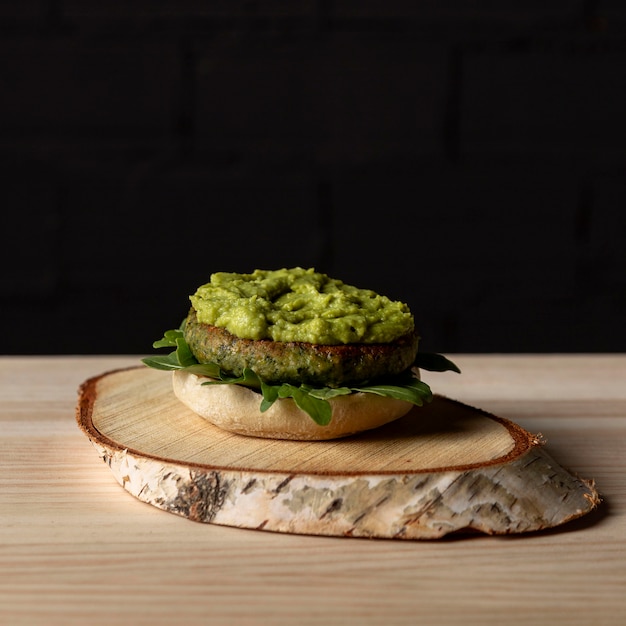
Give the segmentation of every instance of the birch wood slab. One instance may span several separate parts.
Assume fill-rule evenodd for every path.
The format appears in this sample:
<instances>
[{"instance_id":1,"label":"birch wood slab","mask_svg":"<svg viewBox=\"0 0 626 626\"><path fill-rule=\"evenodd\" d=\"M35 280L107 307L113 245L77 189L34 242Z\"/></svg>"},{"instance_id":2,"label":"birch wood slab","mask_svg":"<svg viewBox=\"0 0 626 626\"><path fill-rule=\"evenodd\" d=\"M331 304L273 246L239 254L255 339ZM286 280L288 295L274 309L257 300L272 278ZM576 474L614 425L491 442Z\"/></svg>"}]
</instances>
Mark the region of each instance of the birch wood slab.
<instances>
[{"instance_id":1,"label":"birch wood slab","mask_svg":"<svg viewBox=\"0 0 626 626\"><path fill-rule=\"evenodd\" d=\"M141 367L105 373L85 381L80 387L76 421L123 488L143 502L194 521L277 532L336 536L407 539L433 539L457 532L504 534L531 532L558 526L592 511L601 501L592 481L581 479L555 462L546 451L540 439L510 421L438 395L429 406L413 409L407 416L385 427L336 441L295 442L251 438L222 431L185 408L173 394L169 374Z\"/></svg>"}]
</instances>

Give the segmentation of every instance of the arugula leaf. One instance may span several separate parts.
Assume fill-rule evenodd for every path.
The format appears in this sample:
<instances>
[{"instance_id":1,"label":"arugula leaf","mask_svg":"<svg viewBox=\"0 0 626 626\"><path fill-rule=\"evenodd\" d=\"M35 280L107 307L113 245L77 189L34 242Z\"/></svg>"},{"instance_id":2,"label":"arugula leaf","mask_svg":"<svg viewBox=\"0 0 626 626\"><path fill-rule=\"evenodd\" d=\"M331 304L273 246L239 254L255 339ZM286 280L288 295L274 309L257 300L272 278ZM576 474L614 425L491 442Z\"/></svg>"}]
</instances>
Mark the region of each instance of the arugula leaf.
<instances>
[{"instance_id":1,"label":"arugula leaf","mask_svg":"<svg viewBox=\"0 0 626 626\"><path fill-rule=\"evenodd\" d=\"M261 386L262 400L260 406L260 410L262 413L269 409L274 402L278 399L278 394L279 386L273 385L269 385L266 383L262 382Z\"/></svg>"},{"instance_id":2,"label":"arugula leaf","mask_svg":"<svg viewBox=\"0 0 626 626\"><path fill-rule=\"evenodd\" d=\"M307 390L302 386L297 387L290 384L283 384L278 389L278 398L292 398L298 407L305 412L319 425L324 426L330 423L332 416L332 408L327 400L318 398L309 394Z\"/></svg>"},{"instance_id":3,"label":"arugula leaf","mask_svg":"<svg viewBox=\"0 0 626 626\"><path fill-rule=\"evenodd\" d=\"M182 367L187 367L199 363L193 354L190 349L183 336L176 338L176 357L178 361Z\"/></svg>"},{"instance_id":4,"label":"arugula leaf","mask_svg":"<svg viewBox=\"0 0 626 626\"><path fill-rule=\"evenodd\" d=\"M394 398L410 402L418 406L422 406L426 402L430 402L433 396L429 386L425 383L417 379L413 378L411 382L400 385L385 384L377 385L372 385L360 388L354 388L354 391L360 391Z\"/></svg>"},{"instance_id":5,"label":"arugula leaf","mask_svg":"<svg viewBox=\"0 0 626 626\"><path fill-rule=\"evenodd\" d=\"M153 348L170 347L176 347L176 340L179 338L184 338L182 329L175 329L166 331L163 338L153 343Z\"/></svg>"},{"instance_id":6,"label":"arugula leaf","mask_svg":"<svg viewBox=\"0 0 626 626\"><path fill-rule=\"evenodd\" d=\"M143 358L142 362L149 367L160 370L184 370L197 375L211 378L202 385L227 384L238 384L259 391L261 412L267 411L278 398L292 398L298 407L305 412L318 424L323 426L329 424L332 418L332 408L328 401L332 398L357 392L370 393L410 402L418 406L431 401L433 396L430 387L408 371L388 381L377 381L372 384L366 382L356 387L318 388L303 384L298 386L286 383L274 385L265 382L251 369L245 368L241 376L232 376L222 371L216 363L199 363L194 356L184 338L183 325L178 329L165 331L163 338L153 343L154 348L175 348L168 354ZM460 369L443 355L423 353L418 354L413 366L430 371L454 371L460 373Z\"/></svg>"},{"instance_id":7,"label":"arugula leaf","mask_svg":"<svg viewBox=\"0 0 626 626\"><path fill-rule=\"evenodd\" d=\"M345 395L349 395L354 392L350 387L331 388L327 387L323 388L315 388L308 385L302 385L302 388L306 390L310 395L316 398L327 400L338 396Z\"/></svg>"},{"instance_id":8,"label":"arugula leaf","mask_svg":"<svg viewBox=\"0 0 626 626\"><path fill-rule=\"evenodd\" d=\"M254 371L248 368L244 368L242 375L238 377L231 377L224 374L216 364L212 363L209 365L217 370L213 376L210 376L216 380L213 380L202 383L203 385L220 384L237 384L248 387L257 388L257 389L261 388L261 380Z\"/></svg>"},{"instance_id":9,"label":"arugula leaf","mask_svg":"<svg viewBox=\"0 0 626 626\"><path fill-rule=\"evenodd\" d=\"M142 362L146 365L155 369L164 370L182 369L182 367L179 363L175 353L175 352L167 355L160 355L152 357L143 358Z\"/></svg>"},{"instance_id":10,"label":"arugula leaf","mask_svg":"<svg viewBox=\"0 0 626 626\"><path fill-rule=\"evenodd\" d=\"M433 353L418 353L414 362L414 366L425 370L437 372L453 371L457 373L462 373L458 366L441 354Z\"/></svg>"},{"instance_id":11,"label":"arugula leaf","mask_svg":"<svg viewBox=\"0 0 626 626\"><path fill-rule=\"evenodd\" d=\"M206 364L195 363L180 369L184 369L189 372L199 376L203 376L208 377L213 379L215 378L219 379L221 375L221 371L218 365L214 363L204 363Z\"/></svg>"}]
</instances>

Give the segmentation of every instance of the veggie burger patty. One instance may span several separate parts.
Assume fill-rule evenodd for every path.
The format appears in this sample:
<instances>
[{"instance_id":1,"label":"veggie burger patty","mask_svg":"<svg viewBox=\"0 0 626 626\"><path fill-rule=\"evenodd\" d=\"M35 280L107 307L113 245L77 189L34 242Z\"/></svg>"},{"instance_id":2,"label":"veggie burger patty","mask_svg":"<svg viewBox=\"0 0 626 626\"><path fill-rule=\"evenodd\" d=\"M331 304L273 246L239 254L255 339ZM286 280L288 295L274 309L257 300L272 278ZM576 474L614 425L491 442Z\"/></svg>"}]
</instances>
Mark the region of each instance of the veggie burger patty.
<instances>
[{"instance_id":1,"label":"veggie burger patty","mask_svg":"<svg viewBox=\"0 0 626 626\"><path fill-rule=\"evenodd\" d=\"M242 339L222 328L198 322L196 312L192 307L184 325L184 337L191 351L200 363L215 362L225 371L235 376L241 376L244 368L250 368L267 383L282 383L337 386L396 375L408 369L414 363L418 348L418 336L415 330L389 343L322 345L304 342Z\"/></svg>"}]
</instances>

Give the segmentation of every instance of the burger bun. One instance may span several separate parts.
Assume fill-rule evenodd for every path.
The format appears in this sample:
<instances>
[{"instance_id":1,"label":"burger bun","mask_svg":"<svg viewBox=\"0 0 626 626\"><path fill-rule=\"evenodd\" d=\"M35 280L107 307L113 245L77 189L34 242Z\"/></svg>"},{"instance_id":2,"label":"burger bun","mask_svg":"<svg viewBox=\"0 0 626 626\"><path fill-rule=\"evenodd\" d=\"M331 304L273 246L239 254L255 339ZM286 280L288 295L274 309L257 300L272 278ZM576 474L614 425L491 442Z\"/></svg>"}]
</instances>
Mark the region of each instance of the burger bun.
<instances>
[{"instance_id":1,"label":"burger bun","mask_svg":"<svg viewBox=\"0 0 626 626\"><path fill-rule=\"evenodd\" d=\"M259 393L249 388L234 384L202 385L211 379L177 369L173 374L173 389L176 396L185 406L217 427L237 434L265 438L295 440L324 440L340 438L382 426L407 414L413 406L410 402L368 393L358 392L329 399L332 409L332 421L326 426L319 425L290 398L277 399L265 413L260 411L261 398Z\"/></svg>"}]
</instances>

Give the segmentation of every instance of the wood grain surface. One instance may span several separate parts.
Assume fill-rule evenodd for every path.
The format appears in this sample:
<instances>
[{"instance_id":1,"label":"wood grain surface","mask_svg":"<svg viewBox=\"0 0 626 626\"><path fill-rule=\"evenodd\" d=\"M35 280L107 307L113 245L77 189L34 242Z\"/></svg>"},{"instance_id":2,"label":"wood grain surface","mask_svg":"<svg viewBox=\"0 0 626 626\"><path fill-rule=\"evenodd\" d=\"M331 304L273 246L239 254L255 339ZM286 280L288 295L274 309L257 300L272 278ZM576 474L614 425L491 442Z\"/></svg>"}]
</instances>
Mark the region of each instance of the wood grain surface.
<instances>
[{"instance_id":1,"label":"wood grain surface","mask_svg":"<svg viewBox=\"0 0 626 626\"><path fill-rule=\"evenodd\" d=\"M0 359L0 624L317 624L541 624L620 625L626 620L626 355L479 356L454 355L464 374L429 374L426 380L437 392L511 420L544 437L551 455L562 465L594 481L604 501L593 513L554 530L514 537L479 537L420 542L403 542L269 533L194 523L140 502L121 488L77 426L74 415L78 386L88 377L137 363L137 357L5 357Z\"/></svg>"}]
</instances>

